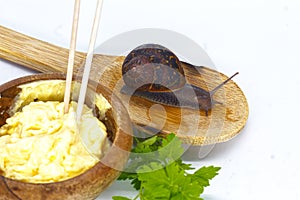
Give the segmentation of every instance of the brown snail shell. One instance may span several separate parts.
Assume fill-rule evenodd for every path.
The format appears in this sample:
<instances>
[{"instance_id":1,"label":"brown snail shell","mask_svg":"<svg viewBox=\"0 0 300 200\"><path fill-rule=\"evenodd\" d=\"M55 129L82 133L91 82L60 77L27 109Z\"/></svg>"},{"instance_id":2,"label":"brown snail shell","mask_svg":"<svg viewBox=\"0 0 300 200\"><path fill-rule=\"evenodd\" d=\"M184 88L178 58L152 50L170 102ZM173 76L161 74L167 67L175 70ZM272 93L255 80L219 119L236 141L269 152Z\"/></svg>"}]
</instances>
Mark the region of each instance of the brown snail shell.
<instances>
[{"instance_id":1,"label":"brown snail shell","mask_svg":"<svg viewBox=\"0 0 300 200\"><path fill-rule=\"evenodd\" d=\"M145 44L136 48L129 53L125 59L122 66L122 71L123 79L126 85L134 89L138 85L142 85L136 90L145 91L162 92L164 91L175 90L184 86L186 82L183 69L177 56L168 49L160 45L154 44Z\"/></svg>"},{"instance_id":2,"label":"brown snail shell","mask_svg":"<svg viewBox=\"0 0 300 200\"><path fill-rule=\"evenodd\" d=\"M183 69L179 60L175 54L165 47L157 44L144 44L137 47L130 52L126 57L122 66L122 74L125 85L121 90L121 92L127 94L144 98L154 102L170 106L204 110L207 116L209 110L216 104L221 102L214 101L212 97L215 92L230 80L239 73L235 74L211 91L207 91L199 87L186 83Z\"/></svg>"}]
</instances>

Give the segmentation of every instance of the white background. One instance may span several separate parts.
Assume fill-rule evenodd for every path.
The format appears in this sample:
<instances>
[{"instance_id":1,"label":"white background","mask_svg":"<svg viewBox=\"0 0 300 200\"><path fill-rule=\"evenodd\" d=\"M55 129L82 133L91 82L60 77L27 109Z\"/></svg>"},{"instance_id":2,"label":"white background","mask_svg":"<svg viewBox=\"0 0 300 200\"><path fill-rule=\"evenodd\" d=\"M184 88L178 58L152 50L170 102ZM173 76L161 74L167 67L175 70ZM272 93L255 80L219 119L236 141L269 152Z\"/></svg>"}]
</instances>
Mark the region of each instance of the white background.
<instances>
[{"instance_id":1,"label":"white background","mask_svg":"<svg viewBox=\"0 0 300 200\"><path fill-rule=\"evenodd\" d=\"M299 92L300 86L299 70L300 64L300 1L258 0L245 1L199 0L106 0L104 3L97 44L123 32L141 28L160 28L172 30L185 35L203 47L211 58L219 71L229 75L239 70L240 74L234 79L245 93L249 103L250 112L249 119L245 128L240 135L228 142L216 145L212 152L204 159L192 162L196 168L205 165L214 165L223 167L219 175L211 182L211 186L206 189L203 197L207 200L231 200L276 199L300 200L299 186L300 172L299 152L300 140L298 124L300 120L300 96ZM45 41L65 47L69 46L73 5L74 1L60 0L0 0L0 25L5 26ZM78 50L86 51L96 0L86 0L82 2L81 19L79 27ZM0 83L34 72L0 59ZM135 195L134 191L122 183L116 183L97 199L108 199L113 195Z\"/></svg>"}]
</instances>

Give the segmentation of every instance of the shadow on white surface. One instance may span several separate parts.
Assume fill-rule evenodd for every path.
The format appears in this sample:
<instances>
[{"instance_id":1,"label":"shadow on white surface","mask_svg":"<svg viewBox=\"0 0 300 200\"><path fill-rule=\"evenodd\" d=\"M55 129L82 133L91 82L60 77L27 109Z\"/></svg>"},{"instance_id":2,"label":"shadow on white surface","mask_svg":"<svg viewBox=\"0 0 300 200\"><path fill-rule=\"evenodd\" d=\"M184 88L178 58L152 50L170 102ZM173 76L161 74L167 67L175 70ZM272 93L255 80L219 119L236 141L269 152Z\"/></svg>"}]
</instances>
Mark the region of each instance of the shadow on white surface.
<instances>
[{"instance_id":1,"label":"shadow on white surface","mask_svg":"<svg viewBox=\"0 0 300 200\"><path fill-rule=\"evenodd\" d=\"M138 191L134 190L129 181L115 181L113 184L102 193L100 195L96 200L105 200L112 199L112 196L124 196L130 198L134 198L138 193Z\"/></svg>"},{"instance_id":2,"label":"shadow on white surface","mask_svg":"<svg viewBox=\"0 0 300 200\"><path fill-rule=\"evenodd\" d=\"M249 134L249 131L247 131L247 124L245 127L237 136L226 142L216 144L210 153L206 156L205 160L216 160L222 158L223 156L230 155L232 151L236 151L238 150L238 146L244 142L246 136L248 136L245 134Z\"/></svg>"},{"instance_id":3,"label":"shadow on white surface","mask_svg":"<svg viewBox=\"0 0 300 200\"><path fill-rule=\"evenodd\" d=\"M203 198L205 200L222 200L224 199L218 196L212 195L204 194L200 196L202 197L200 198Z\"/></svg>"},{"instance_id":4,"label":"shadow on white surface","mask_svg":"<svg viewBox=\"0 0 300 200\"><path fill-rule=\"evenodd\" d=\"M105 200L112 199L112 196L123 196L134 199L133 198L138 194L138 191L136 191L131 187L130 182L126 181L117 181L113 183L113 185L103 192L96 200ZM208 194L204 194L200 197L206 200L221 200L223 199L214 195Z\"/></svg>"},{"instance_id":5,"label":"shadow on white surface","mask_svg":"<svg viewBox=\"0 0 300 200\"><path fill-rule=\"evenodd\" d=\"M188 161L195 162L202 160L202 161L206 161L219 159L226 155L229 155L231 151L235 151L238 147L237 148L238 145L244 138L247 133L247 126L245 126L245 127L237 136L226 142L214 144L215 145L199 146L191 146L185 153L182 158L184 161Z\"/></svg>"}]
</instances>

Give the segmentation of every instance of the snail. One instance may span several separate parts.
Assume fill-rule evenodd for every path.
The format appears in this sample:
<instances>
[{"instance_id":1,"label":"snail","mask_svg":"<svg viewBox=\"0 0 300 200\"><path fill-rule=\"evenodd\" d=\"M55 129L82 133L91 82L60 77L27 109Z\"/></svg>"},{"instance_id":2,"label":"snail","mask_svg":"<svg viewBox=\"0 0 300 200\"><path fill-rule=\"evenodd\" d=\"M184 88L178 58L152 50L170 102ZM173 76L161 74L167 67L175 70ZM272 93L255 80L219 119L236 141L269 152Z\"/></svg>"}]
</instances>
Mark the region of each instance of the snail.
<instances>
[{"instance_id":1,"label":"snail","mask_svg":"<svg viewBox=\"0 0 300 200\"><path fill-rule=\"evenodd\" d=\"M165 47L157 44L144 44L137 47L128 54L125 59L122 66L122 76L125 84L120 91L124 94L141 97L151 101L169 106L204 110L207 116L209 111L216 104L222 104L222 103L214 100L213 95L224 85L235 76L239 73L238 72L226 80L211 91L207 91L199 87L187 83L181 63L175 54Z\"/></svg>"}]
</instances>

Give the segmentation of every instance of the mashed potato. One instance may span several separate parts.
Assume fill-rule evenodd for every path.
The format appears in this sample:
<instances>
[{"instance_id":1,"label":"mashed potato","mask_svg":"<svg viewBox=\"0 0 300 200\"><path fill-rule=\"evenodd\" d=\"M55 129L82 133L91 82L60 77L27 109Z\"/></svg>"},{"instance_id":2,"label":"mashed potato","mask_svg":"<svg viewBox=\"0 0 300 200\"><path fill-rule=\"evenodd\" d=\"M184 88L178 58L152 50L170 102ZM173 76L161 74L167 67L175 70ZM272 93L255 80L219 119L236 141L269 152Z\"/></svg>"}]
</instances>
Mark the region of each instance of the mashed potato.
<instances>
[{"instance_id":1,"label":"mashed potato","mask_svg":"<svg viewBox=\"0 0 300 200\"><path fill-rule=\"evenodd\" d=\"M104 149L109 145L107 139L106 126L93 115L92 110L85 106L83 110L82 120L79 126L77 126L75 114L77 104L72 101L69 112L70 113L64 114L64 103L57 101L39 101L37 102L32 102L22 108L21 111L17 112L11 117L7 119L7 123L0 128L0 174L6 177L27 182L35 183L56 182L71 178L82 173L96 164L103 153ZM83 137L84 143L81 142Z\"/></svg>"}]
</instances>

